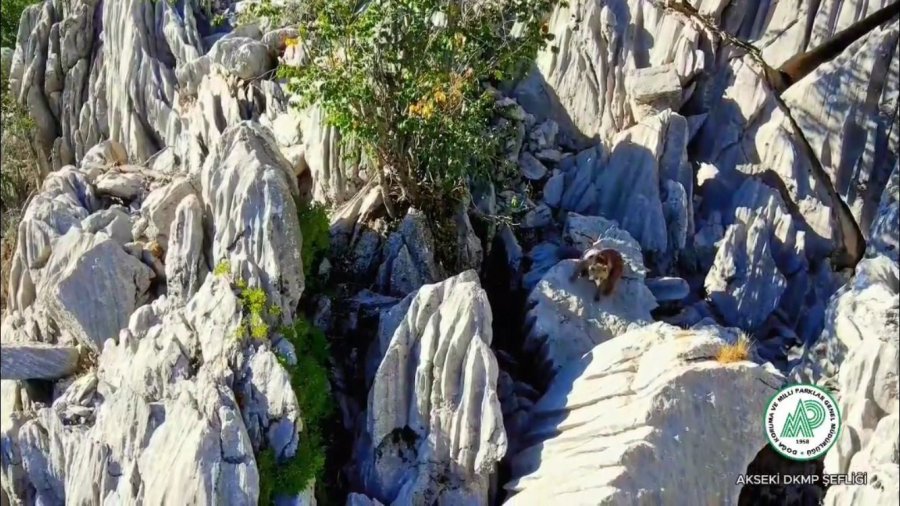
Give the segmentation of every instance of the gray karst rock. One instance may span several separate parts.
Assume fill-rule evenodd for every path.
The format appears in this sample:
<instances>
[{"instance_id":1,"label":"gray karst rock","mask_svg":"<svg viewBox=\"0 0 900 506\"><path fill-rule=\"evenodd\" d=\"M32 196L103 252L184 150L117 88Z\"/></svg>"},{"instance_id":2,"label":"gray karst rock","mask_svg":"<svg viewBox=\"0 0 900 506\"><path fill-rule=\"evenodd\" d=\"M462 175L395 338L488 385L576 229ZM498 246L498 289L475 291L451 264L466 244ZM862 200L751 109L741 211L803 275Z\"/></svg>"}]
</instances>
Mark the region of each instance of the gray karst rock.
<instances>
[{"instance_id":1,"label":"gray karst rock","mask_svg":"<svg viewBox=\"0 0 900 506\"><path fill-rule=\"evenodd\" d=\"M117 242L124 245L133 241L133 235L132 230L134 225L132 217L127 212L127 210L121 207L114 207L99 211L82 220L81 224L81 228L86 232L95 234L99 232L103 232L112 238Z\"/></svg>"},{"instance_id":2,"label":"gray karst rock","mask_svg":"<svg viewBox=\"0 0 900 506\"><path fill-rule=\"evenodd\" d=\"M141 217L137 222L133 231L134 237L144 237L149 241L156 241L164 248L166 247L171 225L175 219L177 207L185 197L194 193L194 189L189 179L185 178L180 178L149 193L142 203L141 208Z\"/></svg>"},{"instance_id":3,"label":"gray karst rock","mask_svg":"<svg viewBox=\"0 0 900 506\"><path fill-rule=\"evenodd\" d=\"M705 288L713 305L721 312L726 323L752 329L761 325L776 308L783 310L791 318L799 317L808 288L807 234L803 232L777 192L756 179L750 178L737 188L732 199L733 219L720 243L713 264L706 277Z\"/></svg>"},{"instance_id":4,"label":"gray karst rock","mask_svg":"<svg viewBox=\"0 0 900 506\"><path fill-rule=\"evenodd\" d=\"M522 175L527 179L532 180L539 180L544 178L547 174L547 169L542 162L533 155L527 152L523 152L519 160L519 164L521 168Z\"/></svg>"},{"instance_id":5,"label":"gray karst rock","mask_svg":"<svg viewBox=\"0 0 900 506\"><path fill-rule=\"evenodd\" d=\"M181 201L176 209L176 214L170 228L168 246L165 262L166 276L168 286L167 295L171 299L189 300L199 289L208 272L203 250L203 210L199 199L191 193Z\"/></svg>"},{"instance_id":6,"label":"gray karst rock","mask_svg":"<svg viewBox=\"0 0 900 506\"><path fill-rule=\"evenodd\" d=\"M296 307L305 286L300 253L302 243L294 198L298 190L290 167L274 146L272 138L258 125L246 122L227 129L206 161L201 175L203 199L208 213L212 218L207 232L212 238L211 263L230 261L231 272L237 274L251 286L261 286L274 298L269 301L281 307L284 315L290 315Z\"/></svg>"},{"instance_id":7,"label":"gray karst rock","mask_svg":"<svg viewBox=\"0 0 900 506\"><path fill-rule=\"evenodd\" d=\"M825 384L838 392L838 407L842 416L842 432L834 447L827 453L824 461L826 473L866 472L869 482L864 486L837 485L828 490L824 503L829 505L866 504L888 504L894 499L900 473L900 460L897 453L898 442L897 427L900 410L900 385L898 381L900 319L900 280L896 263L883 255L860 262L853 279L833 296L827 311L825 328L818 341L808 348L791 374L795 380Z\"/></svg>"},{"instance_id":8,"label":"gray karst rock","mask_svg":"<svg viewBox=\"0 0 900 506\"><path fill-rule=\"evenodd\" d=\"M498 369L496 360L490 348L492 337L490 306L474 271L467 271L440 283L422 286L408 301L408 309L391 334L370 390L365 431L357 442L365 489L370 496L388 504L415 504L424 501L446 503L487 504L490 478L507 449L507 439L496 389Z\"/></svg>"},{"instance_id":9,"label":"gray karst rock","mask_svg":"<svg viewBox=\"0 0 900 506\"><path fill-rule=\"evenodd\" d=\"M397 230L388 237L382 255L383 260L379 267L376 279L381 291L391 295L404 296L425 284L437 282L443 275L435 259L435 240L423 213L411 208Z\"/></svg>"},{"instance_id":10,"label":"gray karst rock","mask_svg":"<svg viewBox=\"0 0 900 506\"><path fill-rule=\"evenodd\" d=\"M825 326L819 338L805 348L799 363L795 365L792 375L797 381L834 383L838 379L838 374L849 353L870 339L891 342L890 338L898 328L897 318L900 313L900 304L897 299L900 288L900 276L897 264L883 255L861 261L858 265L854 277L834 294L829 302L825 317Z\"/></svg>"},{"instance_id":11,"label":"gray karst rock","mask_svg":"<svg viewBox=\"0 0 900 506\"><path fill-rule=\"evenodd\" d=\"M52 345L39 343L20 343L4 341L2 347L3 351L0 372L0 377L5 380L46 379L56 379L67 376L76 370L79 353L77 347Z\"/></svg>"},{"instance_id":12,"label":"gray karst rock","mask_svg":"<svg viewBox=\"0 0 900 506\"><path fill-rule=\"evenodd\" d=\"M728 364L717 363L714 358L718 349L730 341L728 334L715 327L698 330L681 330L659 322L624 334L603 343L561 369L542 398L533 407L523 430L512 442L511 479L504 486L510 495L504 504L545 504L563 496L575 504L620 504L647 501L656 504L735 504L741 487L732 483L765 444L764 434L759 429L759 413L785 379L773 368L746 361ZM673 467L672 462L686 463Z\"/></svg>"},{"instance_id":13,"label":"gray karst rock","mask_svg":"<svg viewBox=\"0 0 900 506\"><path fill-rule=\"evenodd\" d=\"M870 232L869 248L892 259L895 263L900 261L900 162L893 169L889 182L884 189L876 216L873 220Z\"/></svg>"},{"instance_id":14,"label":"gray karst rock","mask_svg":"<svg viewBox=\"0 0 900 506\"><path fill-rule=\"evenodd\" d=\"M601 342L629 330L652 322L650 311L657 307L654 296L644 283L646 272L639 243L626 232L605 218L568 213L563 233L566 242L580 252L593 247L601 249L609 248L618 251L624 257L623 276L612 294L595 301L596 286L586 278L571 279L576 260L562 260L559 256L560 247L549 242L534 248L546 250L531 253L533 260L532 269L525 277L525 288L530 287L529 278L536 280L527 300L526 334L524 350L537 354L545 369L541 374L549 377L567 362L578 358Z\"/></svg>"},{"instance_id":15,"label":"gray karst rock","mask_svg":"<svg viewBox=\"0 0 900 506\"><path fill-rule=\"evenodd\" d=\"M98 177L95 182L95 186L99 195L107 195L129 201L133 200L139 196L142 192L144 179L141 175L134 173L127 173L109 172Z\"/></svg>"},{"instance_id":16,"label":"gray karst rock","mask_svg":"<svg viewBox=\"0 0 900 506\"><path fill-rule=\"evenodd\" d=\"M565 260L549 270L529 295L525 348L527 352L538 355L543 365L544 374L551 375L568 363L579 358L599 343L631 330L644 326L652 321L650 311L657 306L654 296L644 283L642 277L622 277L611 295L601 297L599 301L595 301L596 286L585 277L570 281L576 260Z\"/></svg>"},{"instance_id":17,"label":"gray karst rock","mask_svg":"<svg viewBox=\"0 0 900 506\"><path fill-rule=\"evenodd\" d=\"M265 43L245 37L225 37L214 44L207 55L212 62L223 66L237 77L247 80L263 77L266 73L274 69L274 62L271 57L269 48Z\"/></svg>"},{"instance_id":18,"label":"gray karst rock","mask_svg":"<svg viewBox=\"0 0 900 506\"><path fill-rule=\"evenodd\" d=\"M485 135L499 135L501 151L484 180L470 180L449 222L436 226L373 175L384 167L330 123L319 105L298 109L296 90L275 69L313 62L292 4L251 21L254 2L46 0L24 8L15 46L1 54L10 95L34 120L33 145L43 181L19 210L3 207L4 312L0 321L0 504L14 506L70 504L258 504L276 478L263 458L305 466L308 420L306 379L293 376L316 353L281 328L303 319L326 335L328 388L338 420L325 427L328 459L324 474L297 493L273 495L276 505L315 505L317 488L349 505L626 504L744 504L767 495L734 480L754 466L774 474L785 462L758 458L768 446L758 424L764 403L785 379L821 384L834 393L843 416L843 433L824 459L825 473L868 472L868 485L767 490L774 505L824 496L824 505L894 505L900 474L898 447L898 226L900 30L894 18L812 65L773 71L893 1L712 1L703 3L621 0L557 4L545 21L553 38L522 80L484 88L496 112ZM594 302L595 287L587 279L569 280L577 254L591 247L614 248L624 256L624 276L612 294ZM299 209L314 202L327 208L330 230L329 256L304 274ZM250 294L269 306L268 336L250 338ZM715 357L743 331L754 341L746 361L726 362ZM766 65L730 40L731 36L758 47ZM10 130L3 128L5 197Z\"/></svg>"},{"instance_id":19,"label":"gray karst rock","mask_svg":"<svg viewBox=\"0 0 900 506\"><path fill-rule=\"evenodd\" d=\"M321 107L314 106L302 112L301 119L301 129L303 133L304 163L309 169L313 183L312 194L315 201L339 205L350 199L363 185L363 163L359 154L354 152L353 144L342 144L340 134L335 127L327 124Z\"/></svg>"},{"instance_id":20,"label":"gray karst rock","mask_svg":"<svg viewBox=\"0 0 900 506\"><path fill-rule=\"evenodd\" d=\"M886 134L897 119L879 112L893 106L895 80L889 77L900 72L896 64L888 65L890 52L896 47L898 31L894 25L871 32L846 49L840 56L824 64L786 91L782 98L787 108L781 106L754 63L736 59L731 65L734 79L713 107L698 136L700 159L713 163L725 174L739 172L774 175L783 185L807 236L807 246L813 255L822 256L837 248L854 252L861 250L859 234L866 235L880 195L896 160L896 147L900 141L895 134ZM873 86L845 93L841 82L871 82ZM875 153L868 147L878 135L884 135L883 149ZM846 202L846 212L838 200ZM867 148L870 154L861 156Z\"/></svg>"},{"instance_id":21,"label":"gray karst rock","mask_svg":"<svg viewBox=\"0 0 900 506\"><path fill-rule=\"evenodd\" d=\"M667 111L645 118L640 124L622 132L612 140L610 149L597 145L562 161L560 165L561 174L552 176L545 187L545 201L552 206L586 215L598 215L616 221L638 241L644 251L663 253L683 247L683 241L670 244L669 237L685 237L692 234L693 224L691 220L674 218L688 213L687 209L682 213L673 213L670 209L676 201L685 209L691 200L692 176L686 161L687 124L683 117ZM668 185L683 186L684 195L680 201L672 200L664 210L662 192Z\"/></svg>"},{"instance_id":22,"label":"gray karst rock","mask_svg":"<svg viewBox=\"0 0 900 506\"><path fill-rule=\"evenodd\" d=\"M101 349L105 340L117 337L120 329L125 328L130 314L146 300L149 285L150 271L146 266L126 253L120 245L105 235L84 234L76 230L71 230L58 240L44 269L43 276L37 291L41 303L46 305L50 317L62 331L71 334L83 345L97 352Z\"/></svg>"},{"instance_id":23,"label":"gray karst rock","mask_svg":"<svg viewBox=\"0 0 900 506\"><path fill-rule=\"evenodd\" d=\"M657 67L634 69L629 72L626 79L627 89L627 94L634 119L639 121L648 116L667 110L678 110L681 104L683 91L679 77L673 64L668 64Z\"/></svg>"}]
</instances>

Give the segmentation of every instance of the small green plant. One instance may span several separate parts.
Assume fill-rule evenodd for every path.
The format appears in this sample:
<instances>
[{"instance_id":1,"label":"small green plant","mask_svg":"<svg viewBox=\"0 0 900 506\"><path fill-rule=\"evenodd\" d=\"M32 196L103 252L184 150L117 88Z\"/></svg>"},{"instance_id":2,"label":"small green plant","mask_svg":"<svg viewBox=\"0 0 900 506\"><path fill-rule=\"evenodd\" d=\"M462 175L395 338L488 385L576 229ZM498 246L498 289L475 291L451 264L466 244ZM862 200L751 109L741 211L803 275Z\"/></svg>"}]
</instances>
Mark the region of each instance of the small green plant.
<instances>
[{"instance_id":1,"label":"small green plant","mask_svg":"<svg viewBox=\"0 0 900 506\"><path fill-rule=\"evenodd\" d=\"M219 13L219 14L214 15L211 21L212 28L219 28L226 25L227 19L223 14Z\"/></svg>"},{"instance_id":2,"label":"small green plant","mask_svg":"<svg viewBox=\"0 0 900 506\"><path fill-rule=\"evenodd\" d=\"M303 7L303 3L292 4L290 9L286 9L280 5L275 5L269 0L260 0L248 4L241 13L238 18L238 24L251 24L266 19L270 27L281 27L291 24L295 24L299 23L302 15Z\"/></svg>"},{"instance_id":3,"label":"small green plant","mask_svg":"<svg viewBox=\"0 0 900 506\"><path fill-rule=\"evenodd\" d=\"M331 415L334 407L327 376L328 344L323 333L301 318L291 326L283 329L283 337L293 344L297 361L293 366L280 356L280 361L290 375L292 388L296 395L304 423L304 428L300 435L297 454L285 462L279 462L272 449L265 449L256 457L260 476L260 490L259 505L272 505L276 495L295 495L307 488L313 479L320 482L325 463L325 441L323 435L324 424Z\"/></svg>"},{"instance_id":4,"label":"small green plant","mask_svg":"<svg viewBox=\"0 0 900 506\"><path fill-rule=\"evenodd\" d=\"M213 274L218 277L226 276L230 275L231 271L231 266L229 260L223 260L217 263L213 271Z\"/></svg>"},{"instance_id":5,"label":"small green plant","mask_svg":"<svg viewBox=\"0 0 900 506\"><path fill-rule=\"evenodd\" d=\"M245 283L234 283L240 291L239 297L244 315L242 322L237 330L237 338L242 339L248 336L258 340L263 340L268 338L270 329L269 319L274 317L277 318L281 313L280 308L274 310L268 306L266 292L261 288L247 288Z\"/></svg>"}]
</instances>

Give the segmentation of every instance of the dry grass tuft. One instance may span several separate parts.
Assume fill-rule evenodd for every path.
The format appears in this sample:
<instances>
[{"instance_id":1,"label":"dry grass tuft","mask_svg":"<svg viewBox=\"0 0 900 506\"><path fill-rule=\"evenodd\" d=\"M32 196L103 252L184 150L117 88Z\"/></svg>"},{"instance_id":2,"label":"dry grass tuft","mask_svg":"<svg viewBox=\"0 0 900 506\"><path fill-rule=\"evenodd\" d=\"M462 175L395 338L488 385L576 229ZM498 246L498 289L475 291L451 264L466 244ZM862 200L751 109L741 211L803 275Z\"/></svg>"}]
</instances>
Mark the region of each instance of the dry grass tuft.
<instances>
[{"instance_id":1,"label":"dry grass tuft","mask_svg":"<svg viewBox=\"0 0 900 506\"><path fill-rule=\"evenodd\" d=\"M715 358L717 362L724 364L739 362L749 360L750 352L752 348L753 344L752 340L745 334L741 333L734 344L726 344L719 350Z\"/></svg>"}]
</instances>

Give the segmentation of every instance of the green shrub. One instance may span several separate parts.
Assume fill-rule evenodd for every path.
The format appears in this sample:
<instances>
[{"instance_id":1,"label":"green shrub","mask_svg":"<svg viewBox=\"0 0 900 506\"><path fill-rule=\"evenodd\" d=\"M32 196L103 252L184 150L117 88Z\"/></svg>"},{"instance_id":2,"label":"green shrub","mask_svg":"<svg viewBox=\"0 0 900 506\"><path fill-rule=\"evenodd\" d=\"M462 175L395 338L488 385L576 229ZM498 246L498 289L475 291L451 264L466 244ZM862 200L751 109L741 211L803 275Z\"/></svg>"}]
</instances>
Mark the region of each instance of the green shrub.
<instances>
[{"instance_id":1,"label":"green shrub","mask_svg":"<svg viewBox=\"0 0 900 506\"><path fill-rule=\"evenodd\" d=\"M215 276L220 277L230 275L231 270L231 266L229 260L221 260L215 267L213 273Z\"/></svg>"},{"instance_id":2,"label":"green shrub","mask_svg":"<svg viewBox=\"0 0 900 506\"><path fill-rule=\"evenodd\" d=\"M280 356L280 361L290 375L292 388L296 395L303 418L304 428L300 433L297 454L287 462L279 463L271 449L264 449L256 459L260 475L260 493L259 504L264 505L272 504L276 495L296 495L308 487L311 480L315 479L320 483L325 464L325 443L323 435L324 424L333 412L333 404L327 375L328 343L323 333L304 320L299 319L291 326L283 329L283 336L294 345L297 364L291 365Z\"/></svg>"},{"instance_id":3,"label":"green shrub","mask_svg":"<svg viewBox=\"0 0 900 506\"><path fill-rule=\"evenodd\" d=\"M290 10L283 7L285 6L272 4L271 0L259 0L248 4L241 13L238 18L238 24L249 24L260 21L264 19L268 21L268 26L273 27L281 27L290 24L296 24L301 21L304 3L300 2L291 4Z\"/></svg>"},{"instance_id":4,"label":"green shrub","mask_svg":"<svg viewBox=\"0 0 900 506\"><path fill-rule=\"evenodd\" d=\"M289 79L291 92L299 96L300 107L321 103L328 121L342 132L344 139L358 143L365 151L366 158L377 163L371 175L387 185L398 199L427 210L444 206L444 196L458 196L470 177L487 177L501 163L501 134L491 131L495 99L483 89L482 83L497 83L517 78L531 63L537 52L551 37L543 20L554 0L507 0L469 4L446 0L374 0L360 11L357 0L311 0L306 3L306 20L299 25L300 41L311 62L300 67L281 67L280 74Z\"/></svg>"},{"instance_id":5,"label":"green shrub","mask_svg":"<svg viewBox=\"0 0 900 506\"><path fill-rule=\"evenodd\" d=\"M243 280L239 280L233 285L240 291L239 298L242 307L243 319L237 330L237 339L243 339L249 336L257 340L263 340L269 338L270 321L277 320L281 317L281 309L277 305L269 306L266 293L262 288L248 288Z\"/></svg>"},{"instance_id":6,"label":"green shrub","mask_svg":"<svg viewBox=\"0 0 900 506\"><path fill-rule=\"evenodd\" d=\"M307 204L301 205L298 211L298 217L302 239L301 255L303 264L303 271L309 285L310 281L314 281L316 273L314 270L328 254L330 243L330 226L328 212L325 206L314 202Z\"/></svg>"},{"instance_id":7,"label":"green shrub","mask_svg":"<svg viewBox=\"0 0 900 506\"><path fill-rule=\"evenodd\" d=\"M0 16L0 46L13 48L15 47L18 30L18 26L22 13L27 6L37 3L35 0L0 0L0 11L2 11L2 16Z\"/></svg>"}]
</instances>

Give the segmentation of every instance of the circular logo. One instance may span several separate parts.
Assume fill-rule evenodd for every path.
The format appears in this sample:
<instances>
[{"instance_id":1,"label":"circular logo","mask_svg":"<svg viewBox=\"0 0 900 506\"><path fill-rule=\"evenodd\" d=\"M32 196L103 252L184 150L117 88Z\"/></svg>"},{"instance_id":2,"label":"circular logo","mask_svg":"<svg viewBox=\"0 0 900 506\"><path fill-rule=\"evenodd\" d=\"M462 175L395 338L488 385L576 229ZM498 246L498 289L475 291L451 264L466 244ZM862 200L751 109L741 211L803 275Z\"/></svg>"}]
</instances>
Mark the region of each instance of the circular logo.
<instances>
[{"instance_id":1,"label":"circular logo","mask_svg":"<svg viewBox=\"0 0 900 506\"><path fill-rule=\"evenodd\" d=\"M780 454L789 459L800 461L813 460L825 454L835 442L840 434L841 420L837 403L829 392L817 386L806 384L796 384L782 388L769 401L764 417L764 427L769 444Z\"/></svg>"}]
</instances>

